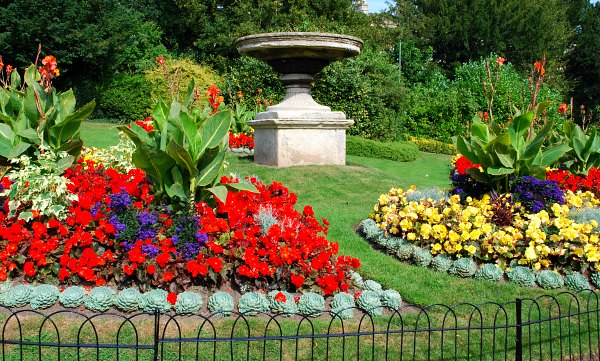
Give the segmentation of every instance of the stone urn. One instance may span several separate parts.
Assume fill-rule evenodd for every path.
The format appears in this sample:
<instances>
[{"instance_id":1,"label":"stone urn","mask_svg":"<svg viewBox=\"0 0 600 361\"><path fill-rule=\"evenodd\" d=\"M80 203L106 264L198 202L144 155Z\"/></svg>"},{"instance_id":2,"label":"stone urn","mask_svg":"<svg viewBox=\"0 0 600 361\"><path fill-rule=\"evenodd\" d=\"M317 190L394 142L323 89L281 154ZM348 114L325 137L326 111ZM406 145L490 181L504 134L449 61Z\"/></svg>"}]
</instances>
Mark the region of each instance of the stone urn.
<instances>
[{"instance_id":1,"label":"stone urn","mask_svg":"<svg viewBox=\"0 0 600 361\"><path fill-rule=\"evenodd\" d=\"M333 111L328 107L317 103L311 96L311 88L315 75L331 62L360 54L363 43L360 39L344 35L324 33L298 32L283 32L258 34L243 37L236 40L235 45L241 55L247 55L266 62L281 75L280 79L286 88L286 95L281 103L268 107L265 111L257 114L254 120L248 123L255 131L255 140L254 157L256 163L280 167L300 165L345 165L346 155L346 129L355 122L346 118L343 112Z\"/></svg>"}]
</instances>

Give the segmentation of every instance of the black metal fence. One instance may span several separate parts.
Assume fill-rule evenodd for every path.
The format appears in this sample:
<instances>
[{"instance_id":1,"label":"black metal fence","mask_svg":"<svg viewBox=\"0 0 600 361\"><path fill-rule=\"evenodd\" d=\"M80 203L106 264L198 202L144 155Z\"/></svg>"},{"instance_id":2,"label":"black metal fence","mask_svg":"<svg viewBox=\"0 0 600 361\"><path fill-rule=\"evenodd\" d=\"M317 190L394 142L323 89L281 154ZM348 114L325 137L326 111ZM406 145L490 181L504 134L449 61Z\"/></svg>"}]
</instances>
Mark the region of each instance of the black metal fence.
<instances>
[{"instance_id":1,"label":"black metal fence","mask_svg":"<svg viewBox=\"0 0 600 361\"><path fill-rule=\"evenodd\" d=\"M395 311L386 309L382 316L371 316L358 310L352 319L344 320L331 313L312 318L298 315L268 315L248 316L237 314L228 317L161 313L150 314L88 313L84 310L59 309L40 312L28 308L18 309L0 308L1 349L0 360L306 360L547 360L600 360L600 304L597 292L586 291L578 294L564 293L532 299L519 299L505 304L489 303L477 305L466 303L450 306L438 304L425 307L407 306Z\"/></svg>"}]
</instances>

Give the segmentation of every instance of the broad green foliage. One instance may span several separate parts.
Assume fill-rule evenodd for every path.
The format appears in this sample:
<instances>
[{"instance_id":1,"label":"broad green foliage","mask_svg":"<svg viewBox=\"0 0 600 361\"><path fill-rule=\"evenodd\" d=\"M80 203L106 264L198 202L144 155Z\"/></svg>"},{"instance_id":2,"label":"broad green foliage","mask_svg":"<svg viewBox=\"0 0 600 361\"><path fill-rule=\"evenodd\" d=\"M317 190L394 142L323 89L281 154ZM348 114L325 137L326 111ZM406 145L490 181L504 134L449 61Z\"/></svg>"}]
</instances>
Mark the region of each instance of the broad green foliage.
<instances>
[{"instance_id":1,"label":"broad green foliage","mask_svg":"<svg viewBox=\"0 0 600 361\"><path fill-rule=\"evenodd\" d=\"M133 154L133 161L137 168L143 169L154 184L159 198L167 198L176 203L182 204L208 198L212 192L219 200L226 201L227 187L215 184L223 168L228 144L228 134L232 121L232 114L230 109L213 114L207 114L207 111L189 110L194 85L192 81L184 104L174 101L169 106L161 100L156 106L153 112L154 130L148 132L135 123L119 127L137 146ZM248 185L239 183L230 186L239 189L253 189Z\"/></svg>"},{"instance_id":2,"label":"broad green foliage","mask_svg":"<svg viewBox=\"0 0 600 361\"><path fill-rule=\"evenodd\" d=\"M72 194L67 187L69 180L61 175L73 162L73 157L64 152L56 154L49 149L38 155L37 163L32 162L32 159L25 155L21 155L18 159L11 160L14 167L10 169L7 175L11 183L11 187L0 191L0 196L7 196L11 199L8 204L8 215L13 217L18 213L20 219L27 221L32 220L34 212L39 212L42 216L54 217L60 220L66 218L69 206L77 199L77 195Z\"/></svg>"},{"instance_id":3,"label":"broad green foliage","mask_svg":"<svg viewBox=\"0 0 600 361\"><path fill-rule=\"evenodd\" d=\"M418 152L417 146L410 142L401 141L393 142L381 142L350 135L346 137L346 154L372 158L387 159L402 162L409 162L415 160Z\"/></svg>"},{"instance_id":4,"label":"broad green foliage","mask_svg":"<svg viewBox=\"0 0 600 361\"><path fill-rule=\"evenodd\" d=\"M58 152L64 151L75 157L80 153L83 144L79 136L79 127L82 121L91 115L95 105L93 101L76 110L76 100L72 90L59 93L54 88L48 87L44 88L41 84L42 80L40 73L33 64L25 70L23 85L20 75L15 69L12 73L10 81L5 87L0 87L0 163L6 165L9 160L24 155L35 157L36 151L41 147L49 148Z\"/></svg>"},{"instance_id":5,"label":"broad green foliage","mask_svg":"<svg viewBox=\"0 0 600 361\"><path fill-rule=\"evenodd\" d=\"M536 133L532 124L535 114L534 110L515 117L505 129L492 122L486 124L476 115L470 129L471 135L468 139L462 136L454 137L454 143L460 153L475 164L480 164L484 171L472 167L468 172L475 179L491 186L499 192L509 192L509 186L508 181L511 176L533 176L541 179L545 179L545 169L559 160L570 148L568 144L560 143L549 145L544 145L552 130L552 122L549 122ZM539 107L537 112L541 113L543 107Z\"/></svg>"},{"instance_id":6,"label":"broad green foliage","mask_svg":"<svg viewBox=\"0 0 600 361\"><path fill-rule=\"evenodd\" d=\"M247 123L252 120L253 120L257 112L254 110L249 109L246 105L240 103L236 103L233 112L233 119L231 128L231 132L236 133L240 133L249 134L253 132L253 130Z\"/></svg>"},{"instance_id":7,"label":"broad green foliage","mask_svg":"<svg viewBox=\"0 0 600 361\"><path fill-rule=\"evenodd\" d=\"M566 161L562 163L567 167L571 173L582 175L586 175L592 167L596 168L600 167L600 136L598 136L596 128L591 128L588 135L579 125L567 121L563 126L563 142L568 143L571 149L565 155Z\"/></svg>"}]
</instances>

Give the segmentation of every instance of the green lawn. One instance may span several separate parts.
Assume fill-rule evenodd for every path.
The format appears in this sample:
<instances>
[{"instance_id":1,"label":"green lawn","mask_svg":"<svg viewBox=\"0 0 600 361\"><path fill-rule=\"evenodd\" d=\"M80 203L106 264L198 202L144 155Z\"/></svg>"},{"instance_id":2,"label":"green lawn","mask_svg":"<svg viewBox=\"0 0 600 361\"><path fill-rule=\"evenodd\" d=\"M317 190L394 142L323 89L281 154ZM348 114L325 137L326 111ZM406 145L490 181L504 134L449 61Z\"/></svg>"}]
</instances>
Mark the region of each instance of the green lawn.
<instances>
[{"instance_id":1,"label":"green lawn","mask_svg":"<svg viewBox=\"0 0 600 361\"><path fill-rule=\"evenodd\" d=\"M105 148L118 144L118 133L116 124L101 123L93 122L83 122L80 129L81 137L84 141L84 145L89 146L93 146L99 148Z\"/></svg>"}]
</instances>

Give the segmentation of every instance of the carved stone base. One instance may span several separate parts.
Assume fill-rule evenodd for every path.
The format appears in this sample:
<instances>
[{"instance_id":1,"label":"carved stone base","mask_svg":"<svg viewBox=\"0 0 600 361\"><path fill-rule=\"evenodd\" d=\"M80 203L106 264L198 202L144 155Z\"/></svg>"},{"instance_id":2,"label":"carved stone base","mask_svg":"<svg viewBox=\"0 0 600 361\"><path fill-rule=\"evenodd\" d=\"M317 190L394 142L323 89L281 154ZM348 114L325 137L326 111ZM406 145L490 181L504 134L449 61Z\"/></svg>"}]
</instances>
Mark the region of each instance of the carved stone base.
<instances>
[{"instance_id":1,"label":"carved stone base","mask_svg":"<svg viewBox=\"0 0 600 361\"><path fill-rule=\"evenodd\" d=\"M254 161L259 164L281 167L285 167L301 165L345 165L346 157L346 129L354 123L351 119L335 120L299 119L295 120L287 119L262 119L252 121L248 123L254 130L255 145L254 152Z\"/></svg>"}]
</instances>

